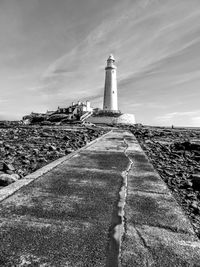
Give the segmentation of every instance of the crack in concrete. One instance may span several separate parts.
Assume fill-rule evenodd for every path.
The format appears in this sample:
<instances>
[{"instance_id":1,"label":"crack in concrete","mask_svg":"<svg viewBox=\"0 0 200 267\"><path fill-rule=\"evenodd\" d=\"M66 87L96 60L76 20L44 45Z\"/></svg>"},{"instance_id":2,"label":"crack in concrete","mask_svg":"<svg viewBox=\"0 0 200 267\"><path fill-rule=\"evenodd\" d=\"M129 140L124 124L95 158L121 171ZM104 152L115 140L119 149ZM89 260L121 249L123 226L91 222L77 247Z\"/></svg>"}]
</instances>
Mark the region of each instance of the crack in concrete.
<instances>
[{"instance_id":1,"label":"crack in concrete","mask_svg":"<svg viewBox=\"0 0 200 267\"><path fill-rule=\"evenodd\" d=\"M134 192L145 193L155 194L168 196L171 195L167 192L160 192L156 191L144 190L135 189L131 190Z\"/></svg>"},{"instance_id":2,"label":"crack in concrete","mask_svg":"<svg viewBox=\"0 0 200 267\"><path fill-rule=\"evenodd\" d=\"M135 227L148 226L148 227L157 228L161 230L165 230L172 233L179 234L184 234L189 236L189 235L193 236L195 234L192 232L192 228L191 227L191 232L188 231L183 229L175 228L166 225L156 224L158 225L150 224L141 224L137 223L136 225L135 223Z\"/></svg>"},{"instance_id":3,"label":"crack in concrete","mask_svg":"<svg viewBox=\"0 0 200 267\"><path fill-rule=\"evenodd\" d=\"M122 241L125 233L126 231L125 226L126 222L125 213L124 211L126 202L128 181L128 175L132 166L133 162L129 157L127 153L128 145L125 138L124 137L123 141L125 145L124 154L128 160L128 165L126 169L121 174L123 179L122 180L121 186L119 192L119 196L117 204L116 202L116 207L113 212L112 221L112 226L110 227L109 236L110 237L108 249L108 256L106 266L109 267L121 267L121 263L122 259L121 252Z\"/></svg>"},{"instance_id":4,"label":"crack in concrete","mask_svg":"<svg viewBox=\"0 0 200 267\"><path fill-rule=\"evenodd\" d=\"M121 251L122 242L125 232L126 232L125 225L126 220L125 215L125 208L127 195L128 179L128 175L132 167L133 162L132 160L127 153L128 147L128 143L124 137L124 142L125 146L124 153L127 158L129 162L127 167L126 170L122 172L123 181L120 192L119 193L118 212L118 215L120 218L121 223L115 226L114 238L118 241L119 245L118 260L118 267L122 266L121 265L122 258Z\"/></svg>"},{"instance_id":5,"label":"crack in concrete","mask_svg":"<svg viewBox=\"0 0 200 267\"><path fill-rule=\"evenodd\" d=\"M145 263L146 267L149 267L153 265L154 261L153 257L153 253L151 251L151 247L149 247L142 235L136 227L135 228L136 232L140 239L143 246L147 251L148 257L145 257L145 261L146 261Z\"/></svg>"},{"instance_id":6,"label":"crack in concrete","mask_svg":"<svg viewBox=\"0 0 200 267\"><path fill-rule=\"evenodd\" d=\"M139 231L136 227L135 225L135 229L144 247L148 250L151 248L147 245L147 244L145 239L144 239Z\"/></svg>"}]
</instances>

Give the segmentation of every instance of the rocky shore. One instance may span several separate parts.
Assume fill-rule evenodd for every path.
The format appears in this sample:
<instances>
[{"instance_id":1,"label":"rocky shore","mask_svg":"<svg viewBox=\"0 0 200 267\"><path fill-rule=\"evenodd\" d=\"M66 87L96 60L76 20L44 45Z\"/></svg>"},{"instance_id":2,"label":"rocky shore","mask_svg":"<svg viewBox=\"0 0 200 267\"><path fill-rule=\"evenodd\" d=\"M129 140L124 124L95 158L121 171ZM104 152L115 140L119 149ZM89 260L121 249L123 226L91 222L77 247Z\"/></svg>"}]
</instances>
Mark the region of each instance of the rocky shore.
<instances>
[{"instance_id":1,"label":"rocky shore","mask_svg":"<svg viewBox=\"0 0 200 267\"><path fill-rule=\"evenodd\" d=\"M49 126L14 126L6 127L0 126L0 188L6 186L27 175L47 164L76 150L84 146L88 143L105 133L106 131L100 128L92 127L74 127L70 129L69 127Z\"/></svg>"},{"instance_id":2,"label":"rocky shore","mask_svg":"<svg viewBox=\"0 0 200 267\"><path fill-rule=\"evenodd\" d=\"M149 159L157 171L168 186L179 203L187 215L190 219L196 233L200 239L200 129L175 128L175 129L168 128L148 127L140 125L138 126L119 126L133 132ZM106 128L89 127L81 126L74 127L60 126L16 126L4 127L0 125L0 188L16 181L42 167L43 166L84 146L89 142L100 136L106 132Z\"/></svg>"},{"instance_id":3,"label":"rocky shore","mask_svg":"<svg viewBox=\"0 0 200 267\"><path fill-rule=\"evenodd\" d=\"M157 171L168 186L183 209L190 219L195 231L200 239L200 129L183 129L157 128L140 126L138 127L130 127L129 129L134 133L142 148Z\"/></svg>"}]
</instances>

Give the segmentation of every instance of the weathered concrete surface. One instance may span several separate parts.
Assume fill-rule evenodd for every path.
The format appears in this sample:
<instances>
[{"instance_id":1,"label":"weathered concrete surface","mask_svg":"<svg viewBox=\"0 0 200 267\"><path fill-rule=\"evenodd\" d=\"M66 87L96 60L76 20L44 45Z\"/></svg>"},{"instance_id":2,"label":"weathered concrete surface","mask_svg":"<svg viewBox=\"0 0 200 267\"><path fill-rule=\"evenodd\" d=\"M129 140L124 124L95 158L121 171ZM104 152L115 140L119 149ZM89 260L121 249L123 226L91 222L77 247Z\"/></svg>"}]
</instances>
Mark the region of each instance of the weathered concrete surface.
<instances>
[{"instance_id":1,"label":"weathered concrete surface","mask_svg":"<svg viewBox=\"0 0 200 267\"><path fill-rule=\"evenodd\" d=\"M137 142L134 137L127 138L131 143L126 152L129 159L133 164L128 176L128 192L126 200L125 212L126 222L126 232L123 239L121 257L121 266L128 267L136 266L140 267L145 266L159 267L172 266L200 266L200 243L193 230L192 226L160 177L155 171Z\"/></svg>"},{"instance_id":2,"label":"weathered concrete surface","mask_svg":"<svg viewBox=\"0 0 200 267\"><path fill-rule=\"evenodd\" d=\"M123 133L110 133L84 149L80 150L71 157L62 162L48 172L43 174L38 179L33 175L26 180L31 179L31 183L27 184L21 188L17 187L17 192L14 184L7 187L7 194L0 192L0 199L6 198L0 202L0 266L93 266L106 266L107 262L113 262L118 260L116 256L118 252L117 245L112 257L108 260L108 251L113 250L113 246L109 249L109 241L112 230L116 223L117 216L115 214L122 181L122 171L126 170L128 164L128 160L124 153L125 146L123 138ZM9 190L13 194L9 196Z\"/></svg>"},{"instance_id":3,"label":"weathered concrete surface","mask_svg":"<svg viewBox=\"0 0 200 267\"><path fill-rule=\"evenodd\" d=\"M32 175L29 182L16 186L14 184L7 187L6 192L0 193L0 252L0 266L62 266L79 266L83 267L102 266L112 267L121 266L200 266L200 243L195 235L189 222L163 182L151 166L132 134L124 131L114 130L90 145L80 150L69 157L62 160L47 172L43 171Z\"/></svg>"}]
</instances>

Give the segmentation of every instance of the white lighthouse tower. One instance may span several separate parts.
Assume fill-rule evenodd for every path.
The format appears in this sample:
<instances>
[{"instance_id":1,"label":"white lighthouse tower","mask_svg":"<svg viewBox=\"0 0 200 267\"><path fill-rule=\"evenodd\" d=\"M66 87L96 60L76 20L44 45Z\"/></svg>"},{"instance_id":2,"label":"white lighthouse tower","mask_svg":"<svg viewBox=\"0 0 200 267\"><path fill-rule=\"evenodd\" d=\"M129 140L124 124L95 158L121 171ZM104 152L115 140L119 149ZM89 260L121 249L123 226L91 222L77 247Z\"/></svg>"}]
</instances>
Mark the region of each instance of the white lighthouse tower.
<instances>
[{"instance_id":1,"label":"white lighthouse tower","mask_svg":"<svg viewBox=\"0 0 200 267\"><path fill-rule=\"evenodd\" d=\"M105 69L105 80L104 97L103 110L106 111L118 111L118 106L117 87L117 80L116 71L117 67L114 64L115 60L112 54L111 54L107 60L107 65Z\"/></svg>"},{"instance_id":2,"label":"white lighthouse tower","mask_svg":"<svg viewBox=\"0 0 200 267\"><path fill-rule=\"evenodd\" d=\"M117 86L117 82L116 71L117 67L114 64L115 60L112 54L111 54L107 60L107 65L105 69L105 82L104 95L103 110L98 109L89 117L85 120L88 122L96 124L117 125L133 125L136 123L134 114L130 114L124 113L118 110L118 105Z\"/></svg>"}]
</instances>

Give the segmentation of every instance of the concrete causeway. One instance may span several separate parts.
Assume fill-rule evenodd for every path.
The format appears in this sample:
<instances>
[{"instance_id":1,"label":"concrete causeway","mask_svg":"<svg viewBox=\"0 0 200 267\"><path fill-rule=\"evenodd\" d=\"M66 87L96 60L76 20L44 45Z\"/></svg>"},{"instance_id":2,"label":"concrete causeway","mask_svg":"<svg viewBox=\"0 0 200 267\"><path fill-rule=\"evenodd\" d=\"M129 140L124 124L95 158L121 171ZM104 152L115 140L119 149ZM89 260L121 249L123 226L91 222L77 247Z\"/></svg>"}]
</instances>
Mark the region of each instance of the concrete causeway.
<instances>
[{"instance_id":1,"label":"concrete causeway","mask_svg":"<svg viewBox=\"0 0 200 267\"><path fill-rule=\"evenodd\" d=\"M121 130L113 130L82 149L49 165L0 191L0 266L24 266L63 267L67 266L88 267L98 267L102 266L111 267L135 267L200 266L200 242L196 236L191 225L165 184L153 168L133 135L129 132Z\"/></svg>"}]
</instances>

